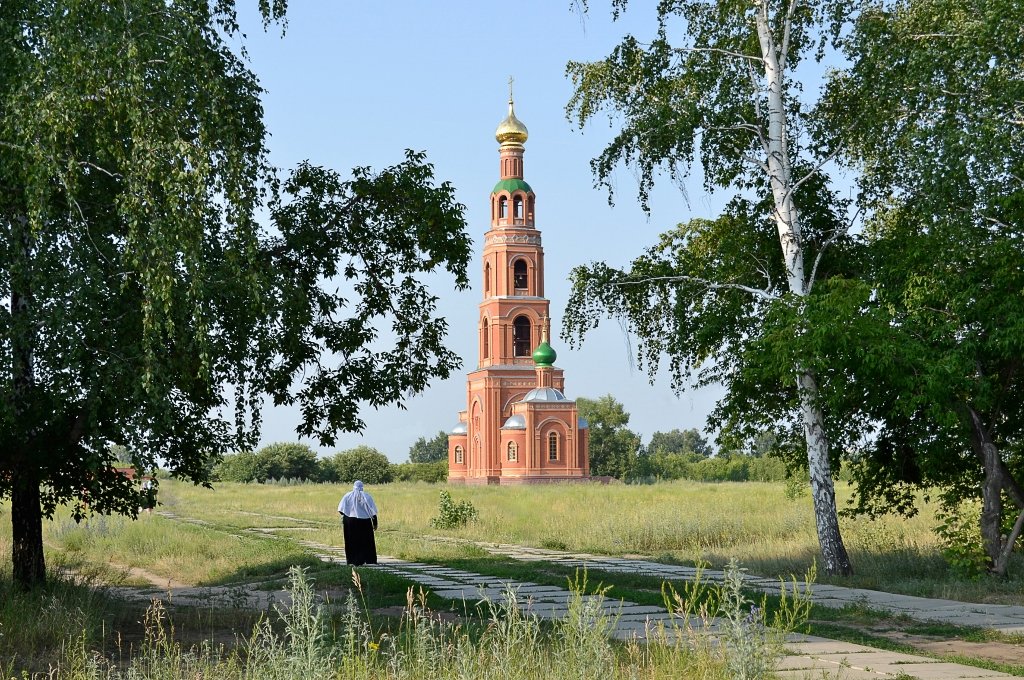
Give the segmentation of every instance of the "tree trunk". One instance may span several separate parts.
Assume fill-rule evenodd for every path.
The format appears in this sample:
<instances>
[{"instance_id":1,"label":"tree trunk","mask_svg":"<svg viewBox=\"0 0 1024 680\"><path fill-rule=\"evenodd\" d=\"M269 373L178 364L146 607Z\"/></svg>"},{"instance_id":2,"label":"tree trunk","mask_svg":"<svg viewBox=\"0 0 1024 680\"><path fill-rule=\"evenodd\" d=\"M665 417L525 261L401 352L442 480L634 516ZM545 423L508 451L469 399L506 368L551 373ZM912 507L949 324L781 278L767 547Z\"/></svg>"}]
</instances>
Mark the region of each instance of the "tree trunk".
<instances>
[{"instance_id":1,"label":"tree trunk","mask_svg":"<svg viewBox=\"0 0 1024 680\"><path fill-rule=\"evenodd\" d=\"M808 466L818 537L824 568L828 574L849 576L854 572L840 532L833 480L831 471L828 440L824 425L824 415L815 402L817 395L816 381L810 372L802 370L797 380L800 397L808 460Z\"/></svg>"},{"instance_id":2,"label":"tree trunk","mask_svg":"<svg viewBox=\"0 0 1024 680\"><path fill-rule=\"evenodd\" d=\"M767 111L768 135L764 143L765 163L774 201L774 216L787 273L787 280L790 291L800 297L806 296L810 286L805 276L799 216L794 194L795 189L789 155L786 110L783 92L783 55L778 54L771 32L765 4L760 4L755 15L767 86ZM853 570L841 536L829 459L829 445L822 412L817 403L818 389L813 375L801 365L795 369L807 450L809 472L819 543L826 573L834 575L851 575Z\"/></svg>"},{"instance_id":3,"label":"tree trunk","mask_svg":"<svg viewBox=\"0 0 1024 680\"><path fill-rule=\"evenodd\" d=\"M1003 477L1004 471L998 450L984 424L980 415L974 408L967 406L971 421L971 433L972 445L983 466L982 499L983 503L979 519L979 524L983 547L989 562L989 573L1001 576L1005 575L1009 554L1012 549L1012 543L1004 544L1001 531L1003 505L1002 492L1005 485ZM1021 523L1022 518L1018 517L1017 525ZM1020 533L1019 528L1015 527L1016 533Z\"/></svg>"},{"instance_id":4,"label":"tree trunk","mask_svg":"<svg viewBox=\"0 0 1024 680\"><path fill-rule=\"evenodd\" d=\"M43 584L46 578L42 534L42 515L40 503L40 488L36 479L15 479L12 491L11 513L12 523L13 545L12 559L14 581L26 589Z\"/></svg>"},{"instance_id":5,"label":"tree trunk","mask_svg":"<svg viewBox=\"0 0 1024 680\"><path fill-rule=\"evenodd\" d=\"M29 454L29 438L33 428L26 421L35 389L34 372L35 333L31 313L32 286L31 275L33 241L27 217L18 215L11 221L12 233L12 263L10 271L11 348L13 388L9 397L12 401L12 409L17 419L16 428L21 438L20 446L12 453L12 483L11 512L13 547L12 553L13 575L16 582L26 589L45 582L45 567L42 537L42 519L39 478L32 466L34 462Z\"/></svg>"}]
</instances>

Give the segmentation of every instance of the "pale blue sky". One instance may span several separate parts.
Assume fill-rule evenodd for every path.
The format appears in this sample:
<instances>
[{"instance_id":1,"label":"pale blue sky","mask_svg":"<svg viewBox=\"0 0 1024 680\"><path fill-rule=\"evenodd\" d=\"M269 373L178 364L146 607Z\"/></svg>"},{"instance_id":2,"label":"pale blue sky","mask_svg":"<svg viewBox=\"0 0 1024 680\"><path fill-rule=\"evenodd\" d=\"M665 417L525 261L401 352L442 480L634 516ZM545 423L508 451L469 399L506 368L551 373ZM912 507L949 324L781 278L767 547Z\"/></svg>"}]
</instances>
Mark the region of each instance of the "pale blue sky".
<instances>
[{"instance_id":1,"label":"pale blue sky","mask_svg":"<svg viewBox=\"0 0 1024 680\"><path fill-rule=\"evenodd\" d=\"M426 151L439 179L451 181L467 211L469 233L475 241L471 291L455 292L449 279L438 277L432 285L450 325L449 345L463 357L464 370L408 401L408 409L364 409L365 433L341 435L329 453L364 443L378 448L396 462L406 461L409 447L419 436L431 436L456 424L458 411L465 408L465 373L476 365L477 306L481 299L479 254L489 218L489 192L498 178L498 147L492 135L507 111L507 78L515 76L516 113L529 129L524 174L537 194L537 225L543 234L546 262L546 293L551 301L558 366L565 370L567 397L615 395L631 415L630 427L648 440L653 431L695 427L701 429L718 393L713 390L673 395L666 377L652 384L633 365L633 349L616 322L607 321L573 352L556 336L568 294L567 274L574 265L599 260L622 266L679 221L715 215L728 195L707 196L696 178L686 186L689 202L666 177L655 191L649 218L638 207L635 178L627 168L619 170L616 206L609 207L606 192L594 188L589 163L614 131L602 121L580 132L567 121L563 110L572 89L564 74L567 61L602 59L628 31L648 39L655 29L654 1L634 0L623 20L613 23L603 0L593 0L587 18L572 11L568 0L528 0L515 3L476 1L463 2L292 0L285 36L275 27L265 34L251 15L246 23L251 67L268 91L264 99L273 163L286 169L305 159L345 172L357 164L381 167L401 161L404 148ZM295 441L296 411L267 408L262 442Z\"/></svg>"}]
</instances>

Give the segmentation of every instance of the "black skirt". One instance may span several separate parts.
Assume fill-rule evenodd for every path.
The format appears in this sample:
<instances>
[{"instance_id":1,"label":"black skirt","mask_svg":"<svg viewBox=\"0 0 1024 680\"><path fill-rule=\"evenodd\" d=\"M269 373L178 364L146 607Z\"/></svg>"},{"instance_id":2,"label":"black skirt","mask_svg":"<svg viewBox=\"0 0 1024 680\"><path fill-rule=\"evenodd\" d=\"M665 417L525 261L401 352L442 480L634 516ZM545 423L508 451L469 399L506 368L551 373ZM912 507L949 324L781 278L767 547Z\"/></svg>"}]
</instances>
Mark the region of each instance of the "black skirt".
<instances>
[{"instance_id":1,"label":"black skirt","mask_svg":"<svg viewBox=\"0 0 1024 680\"><path fill-rule=\"evenodd\" d=\"M374 534L373 520L342 516L346 560L348 564L357 566L365 564L377 564L377 558Z\"/></svg>"}]
</instances>

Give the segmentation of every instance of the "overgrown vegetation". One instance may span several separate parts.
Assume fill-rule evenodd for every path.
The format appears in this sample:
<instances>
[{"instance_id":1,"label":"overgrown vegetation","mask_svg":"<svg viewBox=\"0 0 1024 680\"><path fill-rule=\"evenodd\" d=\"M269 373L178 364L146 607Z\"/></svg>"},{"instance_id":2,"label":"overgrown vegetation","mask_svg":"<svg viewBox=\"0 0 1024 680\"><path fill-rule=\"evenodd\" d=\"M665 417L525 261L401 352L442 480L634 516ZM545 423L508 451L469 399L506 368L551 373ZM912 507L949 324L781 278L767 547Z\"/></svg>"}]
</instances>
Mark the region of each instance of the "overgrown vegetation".
<instances>
[{"instance_id":1,"label":"overgrown vegetation","mask_svg":"<svg viewBox=\"0 0 1024 680\"><path fill-rule=\"evenodd\" d=\"M72 636L46 675L54 680L113 680L160 677L172 680L201 677L233 679L291 678L426 679L436 678L469 679L655 678L686 677L760 679L769 677L782 649L778 644L790 623L798 623L805 612L799 594L778 629L765 626L763 616L741 593L742 576L737 568L727 586L709 586L698 582L684 595L672 593L672 600L681 612L709 611L691 595L714 601L714 613L739 623L718 646L704 632L709 619L680 618L680 623L650 631L657 641L649 645L631 641L616 643L609 635L616 622L604 606L604 588L589 590L585 573L572 579L566 616L549 624L541 621L514 590L507 590L497 600L483 599L464 621L445 621L427 606L425 594L408 589L405 608L397 629L388 631L373 620L366 608L359 573L352 571L353 586L333 618L328 611L331 603L317 601L308 573L297 567L289 572L288 607L276 606L239 645L230 647L209 642L187 647L176 638L174 623L164 605L156 600L145 613L145 636L128 659L112 659L94 652L87 632ZM4 674L19 670L11 664Z\"/></svg>"},{"instance_id":2,"label":"overgrown vegetation","mask_svg":"<svg viewBox=\"0 0 1024 680\"><path fill-rule=\"evenodd\" d=\"M451 529L461 527L478 518L478 512L471 502L467 500L453 501L450 493L446 490L441 490L440 495L438 514L430 520L430 525L437 529Z\"/></svg>"}]
</instances>

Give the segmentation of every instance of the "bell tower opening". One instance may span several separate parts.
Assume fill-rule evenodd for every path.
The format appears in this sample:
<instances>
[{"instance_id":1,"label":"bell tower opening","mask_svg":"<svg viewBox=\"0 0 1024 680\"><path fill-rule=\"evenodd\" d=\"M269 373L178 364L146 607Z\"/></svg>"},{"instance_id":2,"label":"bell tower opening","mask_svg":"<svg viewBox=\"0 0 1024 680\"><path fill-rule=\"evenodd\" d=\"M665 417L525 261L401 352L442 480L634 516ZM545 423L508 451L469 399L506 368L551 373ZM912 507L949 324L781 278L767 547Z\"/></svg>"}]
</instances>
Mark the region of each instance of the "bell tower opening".
<instances>
[{"instance_id":1,"label":"bell tower opening","mask_svg":"<svg viewBox=\"0 0 1024 680\"><path fill-rule=\"evenodd\" d=\"M530 357L532 349L531 336L531 323L528 317L521 315L516 317L513 323L513 357Z\"/></svg>"}]
</instances>

